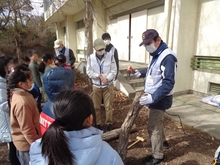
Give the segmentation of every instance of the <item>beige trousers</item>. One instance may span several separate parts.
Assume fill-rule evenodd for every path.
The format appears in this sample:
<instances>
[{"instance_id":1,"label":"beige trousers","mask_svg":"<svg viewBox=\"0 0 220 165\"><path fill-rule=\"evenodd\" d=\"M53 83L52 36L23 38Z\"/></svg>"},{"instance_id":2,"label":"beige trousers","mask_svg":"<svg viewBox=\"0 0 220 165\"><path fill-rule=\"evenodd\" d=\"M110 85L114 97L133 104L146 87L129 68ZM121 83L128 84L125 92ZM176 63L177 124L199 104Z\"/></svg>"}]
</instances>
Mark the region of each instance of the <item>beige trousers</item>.
<instances>
[{"instance_id":1,"label":"beige trousers","mask_svg":"<svg viewBox=\"0 0 220 165\"><path fill-rule=\"evenodd\" d=\"M149 108L148 119L148 133L151 140L152 150L152 156L155 158L162 159L164 157L163 146L163 142L165 141L165 137L163 125L164 115L165 111L164 110L150 109Z\"/></svg>"},{"instance_id":2,"label":"beige trousers","mask_svg":"<svg viewBox=\"0 0 220 165\"><path fill-rule=\"evenodd\" d=\"M105 124L112 124L112 119L113 109L112 111L113 105L113 99L114 95L113 90L113 84L103 88L98 88L94 86L93 87L93 101L96 114L96 123L97 125L101 125L101 104L102 98L103 98L105 109L106 117Z\"/></svg>"}]
</instances>

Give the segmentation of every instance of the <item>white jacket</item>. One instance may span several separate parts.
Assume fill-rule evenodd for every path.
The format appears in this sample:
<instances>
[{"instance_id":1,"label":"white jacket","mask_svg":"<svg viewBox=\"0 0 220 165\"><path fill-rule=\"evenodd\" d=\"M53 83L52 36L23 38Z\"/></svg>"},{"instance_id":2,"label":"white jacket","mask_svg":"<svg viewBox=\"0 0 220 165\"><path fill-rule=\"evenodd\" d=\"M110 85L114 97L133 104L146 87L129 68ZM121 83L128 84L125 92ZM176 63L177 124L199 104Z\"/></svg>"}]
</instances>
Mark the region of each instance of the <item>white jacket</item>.
<instances>
[{"instance_id":1,"label":"white jacket","mask_svg":"<svg viewBox=\"0 0 220 165\"><path fill-rule=\"evenodd\" d=\"M7 92L6 79L0 76L0 141L3 142L10 142L12 141L11 132L10 124L9 111L8 103L7 98Z\"/></svg>"},{"instance_id":2,"label":"white jacket","mask_svg":"<svg viewBox=\"0 0 220 165\"><path fill-rule=\"evenodd\" d=\"M96 57L96 53L91 54L88 58L87 63L87 75L92 79L93 85L97 86L98 87L105 87L112 84L115 77L117 73L117 69L114 57L113 55L107 52L105 52L104 56L101 60L101 61ZM108 80L107 84L105 84L98 78L99 74L101 74L108 79Z\"/></svg>"}]
</instances>

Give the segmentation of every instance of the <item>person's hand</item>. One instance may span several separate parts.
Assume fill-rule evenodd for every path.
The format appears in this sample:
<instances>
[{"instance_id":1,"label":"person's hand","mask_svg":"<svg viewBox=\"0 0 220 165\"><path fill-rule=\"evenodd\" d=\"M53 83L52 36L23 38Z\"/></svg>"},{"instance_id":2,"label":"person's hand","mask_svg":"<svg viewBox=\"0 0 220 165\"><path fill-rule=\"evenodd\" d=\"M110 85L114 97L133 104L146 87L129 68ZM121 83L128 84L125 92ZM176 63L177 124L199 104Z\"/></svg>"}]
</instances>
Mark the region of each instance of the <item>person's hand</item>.
<instances>
[{"instance_id":1,"label":"person's hand","mask_svg":"<svg viewBox=\"0 0 220 165\"><path fill-rule=\"evenodd\" d=\"M103 76L102 81L105 85L108 81L109 80L105 77L104 78Z\"/></svg>"},{"instance_id":2,"label":"person's hand","mask_svg":"<svg viewBox=\"0 0 220 165\"><path fill-rule=\"evenodd\" d=\"M101 81L105 84L108 82L108 79L101 74L100 73L99 77Z\"/></svg>"},{"instance_id":3,"label":"person's hand","mask_svg":"<svg viewBox=\"0 0 220 165\"><path fill-rule=\"evenodd\" d=\"M133 73L134 77L138 78L142 75L141 74L138 70L135 70L134 75Z\"/></svg>"},{"instance_id":4,"label":"person's hand","mask_svg":"<svg viewBox=\"0 0 220 165\"><path fill-rule=\"evenodd\" d=\"M101 80L105 85L108 81L108 79L106 77L102 76L101 75Z\"/></svg>"},{"instance_id":5,"label":"person's hand","mask_svg":"<svg viewBox=\"0 0 220 165\"><path fill-rule=\"evenodd\" d=\"M140 104L143 105L148 105L154 102L153 101L153 100L151 95L146 93L144 94L143 94L139 101L140 101Z\"/></svg>"}]
</instances>

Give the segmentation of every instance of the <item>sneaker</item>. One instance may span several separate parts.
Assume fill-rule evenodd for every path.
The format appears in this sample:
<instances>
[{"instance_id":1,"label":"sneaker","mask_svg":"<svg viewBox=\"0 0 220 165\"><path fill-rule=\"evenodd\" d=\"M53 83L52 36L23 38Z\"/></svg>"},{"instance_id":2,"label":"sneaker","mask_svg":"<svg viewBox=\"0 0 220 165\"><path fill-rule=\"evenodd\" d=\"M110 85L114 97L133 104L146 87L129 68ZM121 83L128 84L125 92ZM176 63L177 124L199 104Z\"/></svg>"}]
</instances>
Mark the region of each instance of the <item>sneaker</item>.
<instances>
[{"instance_id":1,"label":"sneaker","mask_svg":"<svg viewBox=\"0 0 220 165\"><path fill-rule=\"evenodd\" d=\"M169 149L169 145L167 141L164 141L163 144L163 149ZM149 144L151 147L151 140Z\"/></svg>"},{"instance_id":2,"label":"sneaker","mask_svg":"<svg viewBox=\"0 0 220 165\"><path fill-rule=\"evenodd\" d=\"M164 141L163 146L164 149L169 149L169 145L167 141Z\"/></svg>"},{"instance_id":3,"label":"sneaker","mask_svg":"<svg viewBox=\"0 0 220 165\"><path fill-rule=\"evenodd\" d=\"M112 125L111 124L107 124L105 128L105 132L111 131L112 129Z\"/></svg>"},{"instance_id":4,"label":"sneaker","mask_svg":"<svg viewBox=\"0 0 220 165\"><path fill-rule=\"evenodd\" d=\"M144 160L145 165L151 165L158 164L163 161L163 157L162 159L155 158L152 156L148 156L150 157L146 157Z\"/></svg>"}]
</instances>

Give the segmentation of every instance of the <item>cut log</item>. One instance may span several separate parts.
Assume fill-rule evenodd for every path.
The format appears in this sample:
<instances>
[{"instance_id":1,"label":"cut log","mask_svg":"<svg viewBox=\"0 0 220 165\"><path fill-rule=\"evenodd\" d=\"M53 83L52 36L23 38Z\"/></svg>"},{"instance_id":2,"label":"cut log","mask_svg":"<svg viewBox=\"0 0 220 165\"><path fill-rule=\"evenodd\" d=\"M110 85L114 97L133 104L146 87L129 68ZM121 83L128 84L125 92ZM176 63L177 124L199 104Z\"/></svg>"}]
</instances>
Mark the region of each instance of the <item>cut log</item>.
<instances>
[{"instance_id":1,"label":"cut log","mask_svg":"<svg viewBox=\"0 0 220 165\"><path fill-rule=\"evenodd\" d=\"M116 129L106 132L102 135L102 139L105 141L109 141L115 139L119 137L121 130L121 128L117 128L119 129ZM134 132L138 129L136 129L136 126L135 123L132 127L130 132Z\"/></svg>"},{"instance_id":2,"label":"cut log","mask_svg":"<svg viewBox=\"0 0 220 165\"><path fill-rule=\"evenodd\" d=\"M118 152L124 162L125 162L126 155L127 151L127 147L129 135L132 127L138 115L140 110L140 109L144 106L139 104L139 100L142 95L142 93L141 92L137 92L127 116L123 123L121 127L121 132L119 137Z\"/></svg>"}]
</instances>

